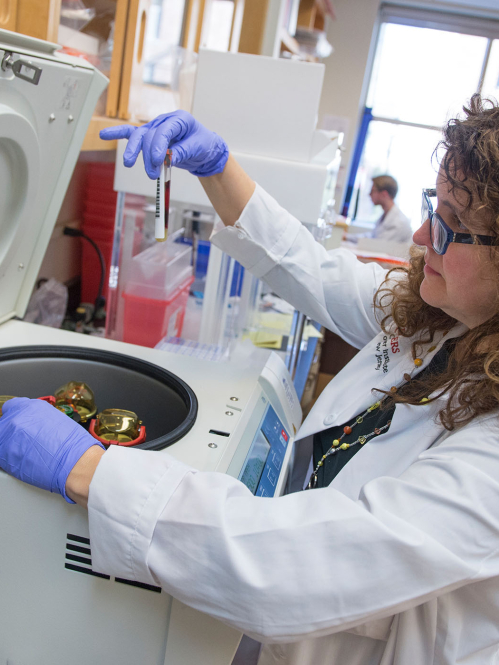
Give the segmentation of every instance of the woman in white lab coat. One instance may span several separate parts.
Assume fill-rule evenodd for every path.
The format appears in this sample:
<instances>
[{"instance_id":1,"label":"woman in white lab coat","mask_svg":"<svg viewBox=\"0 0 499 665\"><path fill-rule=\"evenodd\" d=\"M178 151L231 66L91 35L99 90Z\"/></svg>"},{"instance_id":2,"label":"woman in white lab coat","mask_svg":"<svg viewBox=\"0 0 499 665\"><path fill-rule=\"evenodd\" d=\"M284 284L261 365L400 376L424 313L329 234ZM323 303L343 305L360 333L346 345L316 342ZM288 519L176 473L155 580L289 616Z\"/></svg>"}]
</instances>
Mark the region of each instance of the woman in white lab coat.
<instances>
[{"instance_id":1,"label":"woman in white lab coat","mask_svg":"<svg viewBox=\"0 0 499 665\"><path fill-rule=\"evenodd\" d=\"M162 117L144 128L119 130L130 137L128 159L133 162L142 148L148 173L154 176L169 143L177 163L199 176L226 227L216 230L212 241L265 281L284 299L361 350L326 388L300 430L298 447L313 436L314 454L310 470L310 489L272 500L254 497L242 483L224 474L198 472L165 454L112 447L105 453L64 416L44 403L23 399L7 402L0 424L0 466L21 478L88 506L94 569L110 574L163 587L168 593L265 643L260 664L312 665L333 664L366 665L493 664L499 659L499 258L495 246L499 228L499 107L484 108L475 96L463 121L451 121L444 133L444 155L437 182L438 209L431 210L432 192L424 194L425 217L413 240L423 249L414 249L411 269L387 273L374 264L362 264L344 249L327 254L302 225L250 180L229 155L224 143L185 114Z\"/></svg>"}]
</instances>

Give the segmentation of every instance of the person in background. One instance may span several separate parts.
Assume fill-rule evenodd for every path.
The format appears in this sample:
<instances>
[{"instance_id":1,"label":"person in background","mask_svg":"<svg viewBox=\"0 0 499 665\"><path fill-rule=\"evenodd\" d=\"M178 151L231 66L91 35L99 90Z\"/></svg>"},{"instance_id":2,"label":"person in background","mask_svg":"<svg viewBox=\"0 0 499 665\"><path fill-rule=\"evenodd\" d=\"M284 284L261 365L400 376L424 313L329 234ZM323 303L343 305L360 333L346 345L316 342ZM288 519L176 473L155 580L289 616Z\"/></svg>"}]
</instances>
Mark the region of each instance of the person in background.
<instances>
[{"instance_id":1,"label":"person in background","mask_svg":"<svg viewBox=\"0 0 499 665\"><path fill-rule=\"evenodd\" d=\"M372 187L370 193L370 197L374 205L380 205L383 210L383 214L378 220L372 234L373 238L390 242L397 242L401 243L410 241L413 233L409 219L400 209L396 204L394 200L398 191L398 185L396 180L392 177L388 175L380 175L372 179Z\"/></svg>"}]
</instances>

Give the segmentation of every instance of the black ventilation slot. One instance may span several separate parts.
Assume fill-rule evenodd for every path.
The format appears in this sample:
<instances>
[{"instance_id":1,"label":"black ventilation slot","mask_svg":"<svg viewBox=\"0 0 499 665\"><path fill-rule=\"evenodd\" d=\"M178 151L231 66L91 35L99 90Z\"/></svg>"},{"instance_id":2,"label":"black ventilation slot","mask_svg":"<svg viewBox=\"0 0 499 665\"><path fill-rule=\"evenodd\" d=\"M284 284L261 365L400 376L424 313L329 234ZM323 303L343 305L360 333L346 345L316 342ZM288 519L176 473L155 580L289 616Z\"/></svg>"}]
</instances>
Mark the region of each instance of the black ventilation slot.
<instances>
[{"instance_id":1,"label":"black ventilation slot","mask_svg":"<svg viewBox=\"0 0 499 665\"><path fill-rule=\"evenodd\" d=\"M89 556L91 555L91 550L88 548L83 547L69 543L66 544L66 549L71 551L78 552L82 554L85 554Z\"/></svg>"},{"instance_id":2,"label":"black ventilation slot","mask_svg":"<svg viewBox=\"0 0 499 665\"><path fill-rule=\"evenodd\" d=\"M90 539L88 538L72 534L67 534L67 539L71 541L78 542L83 544L90 545Z\"/></svg>"},{"instance_id":3,"label":"black ventilation slot","mask_svg":"<svg viewBox=\"0 0 499 665\"><path fill-rule=\"evenodd\" d=\"M209 432L210 434L214 434L220 436L229 437L230 435L230 433L217 430L210 429Z\"/></svg>"},{"instance_id":4,"label":"black ventilation slot","mask_svg":"<svg viewBox=\"0 0 499 665\"><path fill-rule=\"evenodd\" d=\"M91 569L80 566L74 565L69 563L65 563L65 568L69 570L86 574L96 577L109 580L111 576L92 571Z\"/></svg>"},{"instance_id":5,"label":"black ventilation slot","mask_svg":"<svg viewBox=\"0 0 499 665\"><path fill-rule=\"evenodd\" d=\"M67 560L74 561L79 563L88 564L89 566L93 565L90 558L82 557L66 553L66 556L65 554Z\"/></svg>"},{"instance_id":6,"label":"black ventilation slot","mask_svg":"<svg viewBox=\"0 0 499 665\"><path fill-rule=\"evenodd\" d=\"M116 582L140 588L146 590L158 593L161 593L161 587L159 587L147 584L129 580L121 578L115 578Z\"/></svg>"},{"instance_id":7,"label":"black ventilation slot","mask_svg":"<svg viewBox=\"0 0 499 665\"><path fill-rule=\"evenodd\" d=\"M92 571L92 565L90 545L90 541L88 538L79 536L72 534L67 534L66 550L65 557L65 568L72 571L82 573L103 579L110 579L111 576L96 572ZM77 545L73 543L81 543L81 545ZM79 556L82 554L87 555L88 556ZM82 545L87 545L87 547L83 547ZM74 554L75 552L79 554Z\"/></svg>"}]
</instances>

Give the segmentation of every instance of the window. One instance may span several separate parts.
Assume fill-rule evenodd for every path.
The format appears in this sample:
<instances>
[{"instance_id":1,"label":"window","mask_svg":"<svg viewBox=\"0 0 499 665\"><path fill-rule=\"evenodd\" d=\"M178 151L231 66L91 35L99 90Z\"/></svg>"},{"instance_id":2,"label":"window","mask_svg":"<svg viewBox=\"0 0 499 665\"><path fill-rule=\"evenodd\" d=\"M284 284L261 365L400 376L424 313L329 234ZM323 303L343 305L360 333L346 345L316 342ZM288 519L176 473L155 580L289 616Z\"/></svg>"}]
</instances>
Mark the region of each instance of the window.
<instances>
[{"instance_id":1,"label":"window","mask_svg":"<svg viewBox=\"0 0 499 665\"><path fill-rule=\"evenodd\" d=\"M482 89L482 94L486 97L492 97L499 100L499 39L493 41L490 51L490 54L485 73Z\"/></svg>"},{"instance_id":2,"label":"window","mask_svg":"<svg viewBox=\"0 0 499 665\"><path fill-rule=\"evenodd\" d=\"M152 0L149 13L144 51L144 82L155 85L169 87L173 84L178 65L179 49L182 39L182 32L187 5L186 0Z\"/></svg>"},{"instance_id":3,"label":"window","mask_svg":"<svg viewBox=\"0 0 499 665\"><path fill-rule=\"evenodd\" d=\"M481 36L474 23L473 34L467 34L461 25L454 29L435 26L427 27L428 21L417 21L412 25L386 20L381 26L366 105L372 108L373 118L369 126L361 161L356 178L355 215L356 223L369 225L380 217L382 210L374 208L369 197L372 177L386 173L396 178L400 187L396 203L410 217L414 230L419 226L421 188L435 185L437 165L431 156L441 136L441 127L462 110L462 106L474 92L496 97L499 93L499 39L494 39L488 34ZM352 201L350 215L355 210Z\"/></svg>"},{"instance_id":4,"label":"window","mask_svg":"<svg viewBox=\"0 0 499 665\"><path fill-rule=\"evenodd\" d=\"M202 46L210 50L225 51L229 50L232 25L235 7L233 0L212 0L208 7L208 14L205 19L207 24L203 28L203 35Z\"/></svg>"}]
</instances>

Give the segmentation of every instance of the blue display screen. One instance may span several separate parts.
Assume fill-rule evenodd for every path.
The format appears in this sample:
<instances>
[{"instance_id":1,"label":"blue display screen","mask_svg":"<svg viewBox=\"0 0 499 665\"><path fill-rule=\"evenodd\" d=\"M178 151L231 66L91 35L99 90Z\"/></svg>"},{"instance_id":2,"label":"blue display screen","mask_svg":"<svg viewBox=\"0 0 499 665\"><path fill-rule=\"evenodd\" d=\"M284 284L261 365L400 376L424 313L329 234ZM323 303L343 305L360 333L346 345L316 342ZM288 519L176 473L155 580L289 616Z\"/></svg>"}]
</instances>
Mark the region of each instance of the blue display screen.
<instances>
[{"instance_id":1,"label":"blue display screen","mask_svg":"<svg viewBox=\"0 0 499 665\"><path fill-rule=\"evenodd\" d=\"M260 427L251 445L239 478L256 496L274 496L275 490L289 440L289 436L273 407L269 405L266 410Z\"/></svg>"}]
</instances>

